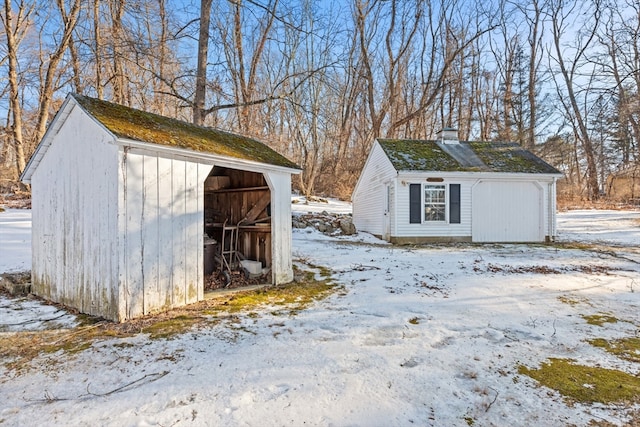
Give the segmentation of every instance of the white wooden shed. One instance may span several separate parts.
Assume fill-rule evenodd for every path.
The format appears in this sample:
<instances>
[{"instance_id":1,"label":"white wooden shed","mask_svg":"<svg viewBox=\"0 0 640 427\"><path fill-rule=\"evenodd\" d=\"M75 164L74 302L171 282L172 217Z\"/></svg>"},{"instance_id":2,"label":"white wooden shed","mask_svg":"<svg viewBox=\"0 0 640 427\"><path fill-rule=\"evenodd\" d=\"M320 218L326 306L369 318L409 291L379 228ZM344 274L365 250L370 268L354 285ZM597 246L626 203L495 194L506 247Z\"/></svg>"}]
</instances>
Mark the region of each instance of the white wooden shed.
<instances>
[{"instance_id":1,"label":"white wooden shed","mask_svg":"<svg viewBox=\"0 0 640 427\"><path fill-rule=\"evenodd\" d=\"M403 244L450 241L495 242L539 242L553 240L556 234L556 181L563 176L560 172L530 152L513 143L471 142L459 141L455 129L444 129L435 140L402 140L380 139L374 143L352 195L353 221L358 230L365 231L391 242Z\"/></svg>"},{"instance_id":2,"label":"white wooden shed","mask_svg":"<svg viewBox=\"0 0 640 427\"><path fill-rule=\"evenodd\" d=\"M205 233L215 236L217 225L224 223L243 224L237 239L240 251L263 267L273 285L293 280L291 245L291 175L300 172L297 166L259 141L233 134L195 125L72 93L66 100L53 120L22 175L22 181L32 186L32 291L39 296L73 307L82 312L117 321L121 321L199 301L204 296Z\"/></svg>"}]
</instances>

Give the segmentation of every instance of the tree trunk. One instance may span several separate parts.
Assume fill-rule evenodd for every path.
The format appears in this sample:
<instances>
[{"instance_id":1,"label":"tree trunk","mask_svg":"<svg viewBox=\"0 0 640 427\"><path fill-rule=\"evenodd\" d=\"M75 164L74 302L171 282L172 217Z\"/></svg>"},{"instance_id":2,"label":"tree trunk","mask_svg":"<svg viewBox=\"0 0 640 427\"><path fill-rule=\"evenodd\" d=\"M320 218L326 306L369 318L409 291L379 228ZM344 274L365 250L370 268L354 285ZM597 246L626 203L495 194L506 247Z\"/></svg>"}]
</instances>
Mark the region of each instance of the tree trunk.
<instances>
[{"instance_id":1,"label":"tree trunk","mask_svg":"<svg viewBox=\"0 0 640 427\"><path fill-rule=\"evenodd\" d=\"M111 38L112 36L113 56L112 60L113 74L111 77L113 92L113 101L117 103L123 104L125 100L124 77L124 71L122 65L123 56L122 51L122 44L124 40L122 25L122 19L124 11L124 4L126 0L112 0L110 3L110 8L112 21Z\"/></svg>"},{"instance_id":2,"label":"tree trunk","mask_svg":"<svg viewBox=\"0 0 640 427\"><path fill-rule=\"evenodd\" d=\"M68 14L67 14L63 0L57 0L57 2L63 23L63 33L59 43L54 51L50 56L45 75L40 92L39 106L35 137L34 137L36 144L40 141L46 132L49 116L49 110L52 102L58 68L63 56L69 45L78 17L82 0L75 0Z\"/></svg>"},{"instance_id":3,"label":"tree trunk","mask_svg":"<svg viewBox=\"0 0 640 427\"><path fill-rule=\"evenodd\" d=\"M29 10L22 4L17 13L17 18L14 26L13 19L12 0L5 0L4 9L5 14L2 21L5 29L8 61L9 97L9 106L12 118L11 131L16 158L16 167L19 175L24 171L26 164L26 158L23 135L22 106L20 99L20 88L18 74L18 52L20 40L19 36L21 27L27 19L33 9Z\"/></svg>"},{"instance_id":4,"label":"tree trunk","mask_svg":"<svg viewBox=\"0 0 640 427\"><path fill-rule=\"evenodd\" d=\"M95 44L94 48L95 50L94 54L95 80L95 88L98 99L104 99L104 93L102 83L102 57L103 59L102 50L102 40L99 9L100 7L100 0L94 0L92 5L93 13L93 22L94 40Z\"/></svg>"},{"instance_id":5,"label":"tree trunk","mask_svg":"<svg viewBox=\"0 0 640 427\"><path fill-rule=\"evenodd\" d=\"M538 52L540 45L540 39L541 37L539 28L541 19L541 11L537 0L533 0L532 5L534 8L534 15L530 23L529 42L530 49L529 66L529 73L527 85L527 97L530 111L529 124L527 128L527 133L525 141L525 148L530 150L534 148L536 135L535 131L538 119L536 90L538 81Z\"/></svg>"},{"instance_id":6,"label":"tree trunk","mask_svg":"<svg viewBox=\"0 0 640 427\"><path fill-rule=\"evenodd\" d=\"M581 110L578 103L574 88L573 76L575 68L593 39L598 27L599 10L595 10L595 22L587 35L587 39L579 48L573 59L573 64L570 71L565 60L565 55L561 41L562 32L563 32L561 15L563 2L561 2L553 12L553 40L554 46L557 56L556 60L560 69L561 73L566 89L566 96L569 102L571 115L574 121L574 127L578 130L577 135L582 146L587 163L586 175L588 196L590 200L597 200L600 196L597 167L595 156L594 147Z\"/></svg>"},{"instance_id":7,"label":"tree trunk","mask_svg":"<svg viewBox=\"0 0 640 427\"><path fill-rule=\"evenodd\" d=\"M195 93L193 107L193 115L192 119L194 124L199 125L203 125L205 117L205 105L206 95L207 73L208 52L211 10L212 4L212 0L201 0L200 23L199 27L198 50Z\"/></svg>"}]
</instances>

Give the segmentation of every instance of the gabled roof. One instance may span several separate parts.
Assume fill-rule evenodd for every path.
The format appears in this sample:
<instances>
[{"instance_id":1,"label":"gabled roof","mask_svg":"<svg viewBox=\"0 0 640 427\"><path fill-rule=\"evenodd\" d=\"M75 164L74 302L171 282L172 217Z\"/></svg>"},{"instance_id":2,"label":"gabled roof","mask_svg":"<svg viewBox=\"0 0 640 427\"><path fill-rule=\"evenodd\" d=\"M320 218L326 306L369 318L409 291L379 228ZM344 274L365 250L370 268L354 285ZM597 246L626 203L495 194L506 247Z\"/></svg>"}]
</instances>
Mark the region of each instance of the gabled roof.
<instances>
[{"instance_id":1,"label":"gabled roof","mask_svg":"<svg viewBox=\"0 0 640 427\"><path fill-rule=\"evenodd\" d=\"M198 126L182 121L104 101L72 93L72 96L83 109L117 137L199 152L207 153L295 169L300 169L297 165L275 151L263 143L251 138L202 126Z\"/></svg>"},{"instance_id":2,"label":"gabled roof","mask_svg":"<svg viewBox=\"0 0 640 427\"><path fill-rule=\"evenodd\" d=\"M516 173L556 174L562 173L538 157L515 143L473 142L460 141L454 144L450 144L429 140L409 140L379 139L378 142L397 171L484 172Z\"/></svg>"}]
</instances>

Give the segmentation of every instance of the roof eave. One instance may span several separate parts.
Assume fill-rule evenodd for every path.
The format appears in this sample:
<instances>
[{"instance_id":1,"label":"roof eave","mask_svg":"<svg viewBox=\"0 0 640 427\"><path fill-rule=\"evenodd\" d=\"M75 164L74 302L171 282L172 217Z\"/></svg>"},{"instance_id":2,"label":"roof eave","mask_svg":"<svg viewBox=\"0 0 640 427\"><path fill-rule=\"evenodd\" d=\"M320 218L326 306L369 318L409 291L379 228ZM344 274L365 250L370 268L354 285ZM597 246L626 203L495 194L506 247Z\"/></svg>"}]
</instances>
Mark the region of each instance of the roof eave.
<instances>
[{"instance_id":1,"label":"roof eave","mask_svg":"<svg viewBox=\"0 0 640 427\"><path fill-rule=\"evenodd\" d=\"M520 172L505 172L483 171L449 171L427 170L423 171L409 170L398 170L398 176L409 177L421 177L428 174L436 174L442 177L454 177L477 178L509 178L518 179L535 177L538 178L546 178L550 179L563 177L565 175L556 173Z\"/></svg>"},{"instance_id":2,"label":"roof eave","mask_svg":"<svg viewBox=\"0 0 640 427\"><path fill-rule=\"evenodd\" d=\"M160 153L164 155L198 160L217 165L237 169L241 168L258 172L265 172L274 171L292 174L301 174L301 169L250 160L204 152L146 142L119 137L115 140L118 145L125 146L147 151Z\"/></svg>"},{"instance_id":3,"label":"roof eave","mask_svg":"<svg viewBox=\"0 0 640 427\"><path fill-rule=\"evenodd\" d=\"M54 138L66 120L73 110L77 103L70 94L65 100L53 119L29 160L19 178L20 181L26 184L31 184L31 179L40 162L46 153Z\"/></svg>"}]
</instances>

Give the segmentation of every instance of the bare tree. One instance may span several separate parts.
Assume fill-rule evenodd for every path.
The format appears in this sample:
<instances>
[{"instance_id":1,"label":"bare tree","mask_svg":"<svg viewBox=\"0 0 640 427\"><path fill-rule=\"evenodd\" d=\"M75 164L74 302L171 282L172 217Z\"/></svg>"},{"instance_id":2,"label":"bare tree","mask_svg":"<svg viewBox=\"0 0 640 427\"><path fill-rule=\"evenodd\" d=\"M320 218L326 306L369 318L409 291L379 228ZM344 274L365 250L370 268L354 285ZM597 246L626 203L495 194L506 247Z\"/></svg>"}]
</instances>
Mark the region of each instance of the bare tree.
<instances>
[{"instance_id":1,"label":"bare tree","mask_svg":"<svg viewBox=\"0 0 640 427\"><path fill-rule=\"evenodd\" d=\"M533 149L536 142L536 129L539 118L543 115L539 114L540 106L538 102L538 90L540 83L543 78L541 75L541 67L543 55L543 47L542 42L544 30L542 26L543 22L543 9L547 6L539 0L531 0L521 6L527 23L528 23L528 34L527 41L529 48L528 79L527 84L527 97L529 112L529 120L527 128L527 134L523 146L528 149Z\"/></svg>"},{"instance_id":2,"label":"bare tree","mask_svg":"<svg viewBox=\"0 0 640 427\"><path fill-rule=\"evenodd\" d=\"M49 55L49 59L46 63L44 80L41 83L38 106L38 113L35 136L35 141L39 142L45 134L50 113L50 108L52 103L58 75L58 67L62 60L64 55L68 48L76 25L81 5L81 0L73 0L70 5L68 12L63 0L56 0L57 9L62 23L61 34L53 50Z\"/></svg>"},{"instance_id":3,"label":"bare tree","mask_svg":"<svg viewBox=\"0 0 640 427\"><path fill-rule=\"evenodd\" d=\"M542 111L545 107L539 103L541 84L544 78L544 73L542 68L543 50L542 40L543 36L544 12L547 7L545 0L522 1L518 0L505 2L500 16L499 41L491 43L493 53L496 59L496 66L500 74L501 106L501 119L496 130L497 138L516 142L528 149L533 149L538 135L537 128L546 115Z\"/></svg>"},{"instance_id":4,"label":"bare tree","mask_svg":"<svg viewBox=\"0 0 640 427\"><path fill-rule=\"evenodd\" d=\"M299 77L300 83L299 90L291 94L283 111L283 117L291 140L303 171L298 181L301 190L307 196L313 195L319 175L330 155L336 152L334 139L336 118L341 112L333 106L340 90L335 87L332 68L327 66L333 62L337 28L329 11L324 17L311 0L303 1L296 28L287 31L287 42L288 74ZM305 70L321 70L308 77Z\"/></svg>"},{"instance_id":5,"label":"bare tree","mask_svg":"<svg viewBox=\"0 0 640 427\"><path fill-rule=\"evenodd\" d=\"M494 55L496 59L496 67L500 75L501 87L501 97L500 102L501 108L500 115L501 119L498 123L497 134L498 139L506 141L514 141L513 127L515 123L514 116L514 104L517 96L515 92L517 70L518 64L518 56L520 45L519 35L511 33L508 27L509 17L503 13L500 29L502 38L497 43L498 47L493 48Z\"/></svg>"},{"instance_id":6,"label":"bare tree","mask_svg":"<svg viewBox=\"0 0 640 427\"><path fill-rule=\"evenodd\" d=\"M1 13L3 54L0 60L0 101L6 114L0 127L3 157L12 159L12 169L23 170L33 145L44 133L48 120L65 92L72 90L155 112L261 137L305 167L298 186L308 195L315 191L349 193L375 138L431 138L440 126L458 126L460 138L509 139L536 150L538 139L549 135L544 86L552 76L557 98L553 112L561 142L546 144L545 155L557 147L576 187L585 184L589 199L595 199L609 169L640 160L640 10L636 0L502 0L491 2L408 0L344 0L321 5L310 0L258 0L192 1L201 8L194 11L184 4L162 0L56 0L48 3L31 0L3 0ZM549 55L549 67L542 68L542 59Z\"/></svg>"},{"instance_id":7,"label":"bare tree","mask_svg":"<svg viewBox=\"0 0 640 427\"><path fill-rule=\"evenodd\" d=\"M11 131L16 157L16 167L19 175L23 171L26 165L26 157L25 142L23 134L23 124L22 119L23 111L20 96L21 91L19 79L19 68L18 64L19 48L20 44L26 33L31 20L31 15L35 9L35 2L20 1L17 6L17 10L14 12L11 0L5 0L2 17L2 22L5 32L7 49L8 67L9 93L9 105L12 122L11 125Z\"/></svg>"},{"instance_id":8,"label":"bare tree","mask_svg":"<svg viewBox=\"0 0 640 427\"><path fill-rule=\"evenodd\" d=\"M199 125L204 124L205 114L205 108L207 81L207 72L208 52L210 28L210 21L212 0L201 0L201 4L199 28L197 64L195 91L193 106L193 123Z\"/></svg>"},{"instance_id":9,"label":"bare tree","mask_svg":"<svg viewBox=\"0 0 640 427\"><path fill-rule=\"evenodd\" d=\"M260 65L263 60L264 56L274 23L277 18L278 4L279 0L271 0L266 5L250 2L251 10L251 15L256 16L256 20L252 22L252 27L248 35L246 26L245 13L247 7L242 0L230 0L230 10L220 11L216 14L218 18L216 22L226 61L226 70L228 74L232 92L232 104L237 112L237 119L236 126L243 132L250 132L255 118L251 114L251 106L265 103L272 99L276 99L273 94L265 95L260 93L257 86L260 75Z\"/></svg>"},{"instance_id":10,"label":"bare tree","mask_svg":"<svg viewBox=\"0 0 640 427\"><path fill-rule=\"evenodd\" d=\"M101 0L93 0L92 4L93 22L94 44L94 53L95 85L96 94L99 99L103 99L104 95L102 79L103 44L100 20L100 4Z\"/></svg>"},{"instance_id":11,"label":"bare tree","mask_svg":"<svg viewBox=\"0 0 640 427\"><path fill-rule=\"evenodd\" d=\"M552 29L553 47L556 53L552 58L559 72L554 78L565 111L571 120L577 139L581 144L586 161L586 176L587 192L589 200L597 200L600 195L595 151L587 125L587 119L585 109L579 105L578 99L580 87L579 77L580 67L584 62L589 48L593 45L599 26L601 11L601 5L600 0L588 4L590 11L580 9L585 4L578 0L551 0L550 5L550 17ZM590 20L582 24L572 45L566 45L563 40L569 36L569 27L577 24L573 18L579 13L590 13Z\"/></svg>"},{"instance_id":12,"label":"bare tree","mask_svg":"<svg viewBox=\"0 0 640 427\"><path fill-rule=\"evenodd\" d=\"M594 61L602 68L605 77L610 75L610 80L615 85L607 85L603 91L615 101L615 112L611 118L613 130L613 137L617 139L617 144L623 166L640 159L640 5L636 2L627 2L627 9L611 4L604 8L606 12L605 21L598 39L604 50L603 54L595 57Z\"/></svg>"},{"instance_id":13,"label":"bare tree","mask_svg":"<svg viewBox=\"0 0 640 427\"><path fill-rule=\"evenodd\" d=\"M354 9L355 30L358 36L361 72L366 92L366 104L371 127L370 133L372 140L383 134L383 124L387 118L393 123L401 113L399 107L403 87L407 77L407 66L414 38L417 33L423 14L423 2L399 2L395 0L388 2L355 0ZM376 51L375 47L378 42L383 46L383 52ZM388 134L393 132L394 128L389 128ZM383 41L376 38L383 38Z\"/></svg>"},{"instance_id":14,"label":"bare tree","mask_svg":"<svg viewBox=\"0 0 640 427\"><path fill-rule=\"evenodd\" d=\"M472 10L464 9L464 4L453 1L442 5L438 11L431 10L428 6L425 16L424 26L421 32L419 53L420 63L419 77L421 88L421 94L415 105L409 107L405 113L390 124L390 132L403 126L415 120L436 104L444 88L450 83L451 69L458 64L462 65L469 49L473 46L474 42L495 28L494 18L492 12L479 9L483 5L477 4L478 9ZM445 119L441 115L439 127L447 126Z\"/></svg>"}]
</instances>

